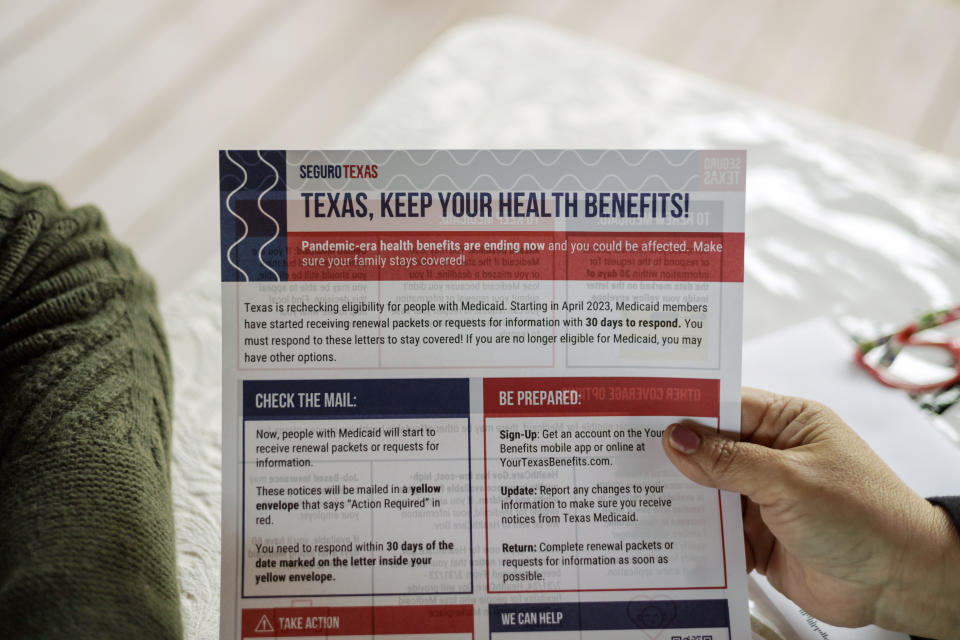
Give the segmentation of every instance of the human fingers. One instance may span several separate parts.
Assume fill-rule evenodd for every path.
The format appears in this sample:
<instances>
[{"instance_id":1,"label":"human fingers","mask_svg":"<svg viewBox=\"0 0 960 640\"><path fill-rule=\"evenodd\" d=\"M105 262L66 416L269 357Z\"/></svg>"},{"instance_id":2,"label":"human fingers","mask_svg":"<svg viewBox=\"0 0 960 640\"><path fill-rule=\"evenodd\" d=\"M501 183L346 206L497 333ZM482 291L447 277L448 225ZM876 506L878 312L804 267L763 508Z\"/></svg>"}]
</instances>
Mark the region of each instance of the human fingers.
<instances>
[{"instance_id":1,"label":"human fingers","mask_svg":"<svg viewBox=\"0 0 960 640\"><path fill-rule=\"evenodd\" d=\"M762 518L760 507L746 496L741 496L741 503L743 518L743 525L745 542L749 549L747 568L748 572L755 569L762 574L766 574L767 567L776 542L775 538Z\"/></svg>"}]
</instances>

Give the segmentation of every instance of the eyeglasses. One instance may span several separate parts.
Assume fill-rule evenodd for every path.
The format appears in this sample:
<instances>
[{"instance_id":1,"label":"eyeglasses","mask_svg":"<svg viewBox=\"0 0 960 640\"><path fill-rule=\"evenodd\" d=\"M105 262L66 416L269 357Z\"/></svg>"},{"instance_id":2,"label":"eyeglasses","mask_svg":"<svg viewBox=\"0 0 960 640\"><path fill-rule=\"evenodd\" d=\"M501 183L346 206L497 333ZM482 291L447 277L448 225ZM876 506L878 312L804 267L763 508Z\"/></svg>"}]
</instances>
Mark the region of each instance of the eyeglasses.
<instances>
[{"instance_id":1,"label":"eyeglasses","mask_svg":"<svg viewBox=\"0 0 960 640\"><path fill-rule=\"evenodd\" d=\"M929 392L948 388L960 382L960 306L925 314L917 321L894 333L869 341L859 342L855 355L856 361L882 384L916 394Z\"/></svg>"}]
</instances>

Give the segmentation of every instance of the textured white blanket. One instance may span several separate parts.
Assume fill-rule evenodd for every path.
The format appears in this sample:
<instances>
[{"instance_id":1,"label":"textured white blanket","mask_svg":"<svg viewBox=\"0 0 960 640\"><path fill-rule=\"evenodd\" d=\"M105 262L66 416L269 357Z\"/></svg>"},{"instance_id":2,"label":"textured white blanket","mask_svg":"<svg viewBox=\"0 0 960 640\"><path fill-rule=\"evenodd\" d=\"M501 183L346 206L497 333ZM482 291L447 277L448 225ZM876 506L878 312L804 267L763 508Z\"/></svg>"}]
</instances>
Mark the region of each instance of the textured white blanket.
<instances>
[{"instance_id":1,"label":"textured white blanket","mask_svg":"<svg viewBox=\"0 0 960 640\"><path fill-rule=\"evenodd\" d=\"M853 315L871 321L903 322L917 312L960 302L960 166L956 162L851 126L815 116L531 23L512 21L480 21L458 28L439 41L336 140L340 148L742 148L748 149L745 297L745 340L817 315ZM218 260L213 260L162 304L175 365L174 495L185 622L187 638L217 638L220 579L221 356ZM314 148L315 140L278 140L277 148Z\"/></svg>"}]
</instances>

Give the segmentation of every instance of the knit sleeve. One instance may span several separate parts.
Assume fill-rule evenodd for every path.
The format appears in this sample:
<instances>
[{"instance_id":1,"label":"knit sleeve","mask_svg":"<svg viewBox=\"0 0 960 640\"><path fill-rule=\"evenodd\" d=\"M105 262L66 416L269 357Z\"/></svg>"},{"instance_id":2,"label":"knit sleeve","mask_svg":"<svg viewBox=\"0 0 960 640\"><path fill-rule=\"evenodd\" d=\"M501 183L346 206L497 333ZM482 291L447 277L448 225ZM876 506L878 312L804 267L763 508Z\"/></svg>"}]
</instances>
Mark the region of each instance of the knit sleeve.
<instances>
[{"instance_id":1,"label":"knit sleeve","mask_svg":"<svg viewBox=\"0 0 960 640\"><path fill-rule=\"evenodd\" d=\"M178 638L182 636L176 569L170 484L171 388L169 358L151 280L139 269L130 251L111 237L100 212L91 206L68 209L49 187L21 183L0 172L0 618L3 638Z\"/></svg>"}]
</instances>

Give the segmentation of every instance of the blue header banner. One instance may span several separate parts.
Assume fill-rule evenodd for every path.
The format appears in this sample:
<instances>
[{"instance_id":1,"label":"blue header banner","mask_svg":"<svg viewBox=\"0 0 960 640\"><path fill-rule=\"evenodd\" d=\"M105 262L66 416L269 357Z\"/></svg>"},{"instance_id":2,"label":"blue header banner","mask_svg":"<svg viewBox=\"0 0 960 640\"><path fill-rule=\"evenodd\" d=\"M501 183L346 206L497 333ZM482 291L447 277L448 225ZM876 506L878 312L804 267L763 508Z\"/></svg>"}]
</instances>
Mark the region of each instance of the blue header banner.
<instances>
[{"instance_id":1,"label":"blue header banner","mask_svg":"<svg viewBox=\"0 0 960 640\"><path fill-rule=\"evenodd\" d=\"M726 600L680 600L636 598L632 600L618 602L544 603L491 605L489 611L490 633L651 629L694 629L729 628L728 604Z\"/></svg>"},{"instance_id":2,"label":"blue header banner","mask_svg":"<svg viewBox=\"0 0 960 640\"><path fill-rule=\"evenodd\" d=\"M243 382L243 418L248 419L282 419L286 418L329 419L340 418L467 417L469 413L469 380L450 379L309 380L248 380Z\"/></svg>"}]
</instances>

